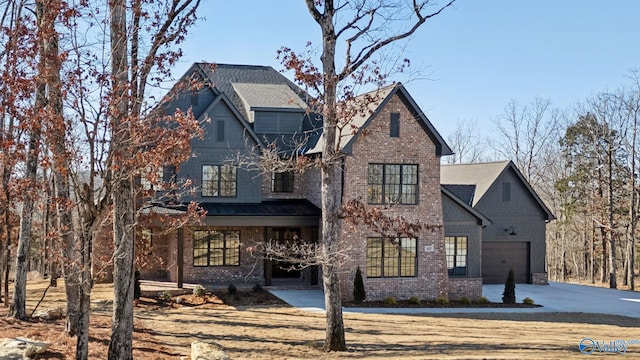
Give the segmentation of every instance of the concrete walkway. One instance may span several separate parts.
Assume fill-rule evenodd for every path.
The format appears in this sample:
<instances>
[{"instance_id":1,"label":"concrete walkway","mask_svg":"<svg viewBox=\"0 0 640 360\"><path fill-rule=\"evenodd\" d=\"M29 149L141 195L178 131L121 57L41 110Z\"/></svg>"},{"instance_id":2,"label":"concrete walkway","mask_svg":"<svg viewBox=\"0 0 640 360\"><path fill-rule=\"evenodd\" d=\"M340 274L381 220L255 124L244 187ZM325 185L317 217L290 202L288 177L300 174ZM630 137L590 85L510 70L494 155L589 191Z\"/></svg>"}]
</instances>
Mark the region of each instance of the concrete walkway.
<instances>
[{"instance_id":1,"label":"concrete walkway","mask_svg":"<svg viewBox=\"0 0 640 360\"><path fill-rule=\"evenodd\" d=\"M425 313L466 313L489 312L493 313L506 312L523 312L527 313L544 312L573 312L594 313L618 315L640 318L640 292L634 292L580 285L553 282L546 286L540 285L516 284L516 301L520 302L527 297L532 298L537 305L541 303L542 307L534 308L344 308L344 313L402 313L406 314ZM291 305L305 311L316 312L324 312L324 296L322 290L268 290L272 293ZM504 285L483 285L483 295L493 302L501 302Z\"/></svg>"}]
</instances>

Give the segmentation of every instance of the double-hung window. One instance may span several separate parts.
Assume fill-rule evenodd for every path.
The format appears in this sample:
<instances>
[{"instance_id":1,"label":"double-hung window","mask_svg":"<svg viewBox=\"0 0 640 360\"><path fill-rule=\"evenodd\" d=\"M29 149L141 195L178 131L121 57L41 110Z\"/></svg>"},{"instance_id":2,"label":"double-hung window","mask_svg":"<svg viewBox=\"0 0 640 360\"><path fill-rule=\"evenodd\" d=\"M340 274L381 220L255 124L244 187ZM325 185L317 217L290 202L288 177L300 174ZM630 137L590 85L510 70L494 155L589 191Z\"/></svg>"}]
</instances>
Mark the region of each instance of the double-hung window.
<instances>
[{"instance_id":1,"label":"double-hung window","mask_svg":"<svg viewBox=\"0 0 640 360\"><path fill-rule=\"evenodd\" d=\"M293 192L294 184L294 173L289 171L285 172L273 172L272 179L272 192L283 192L288 193Z\"/></svg>"},{"instance_id":2,"label":"double-hung window","mask_svg":"<svg viewBox=\"0 0 640 360\"><path fill-rule=\"evenodd\" d=\"M367 277L415 277L417 265L417 240L414 238L398 238L394 239L375 237L367 238Z\"/></svg>"},{"instance_id":3,"label":"double-hung window","mask_svg":"<svg viewBox=\"0 0 640 360\"><path fill-rule=\"evenodd\" d=\"M386 204L390 203L411 204L417 204L418 200L418 165L414 164L368 164L367 200L369 204Z\"/></svg>"},{"instance_id":4,"label":"double-hung window","mask_svg":"<svg viewBox=\"0 0 640 360\"><path fill-rule=\"evenodd\" d=\"M240 231L195 230L193 234L193 256L194 266L231 266L240 264Z\"/></svg>"},{"instance_id":5,"label":"double-hung window","mask_svg":"<svg viewBox=\"0 0 640 360\"><path fill-rule=\"evenodd\" d=\"M467 252L468 238L465 236L447 236L445 239L445 247L447 266L449 276L462 276L467 275L467 258L468 250Z\"/></svg>"},{"instance_id":6,"label":"double-hung window","mask_svg":"<svg viewBox=\"0 0 640 360\"><path fill-rule=\"evenodd\" d=\"M203 165L202 170L202 197L236 197L237 187L237 167L230 165Z\"/></svg>"}]
</instances>

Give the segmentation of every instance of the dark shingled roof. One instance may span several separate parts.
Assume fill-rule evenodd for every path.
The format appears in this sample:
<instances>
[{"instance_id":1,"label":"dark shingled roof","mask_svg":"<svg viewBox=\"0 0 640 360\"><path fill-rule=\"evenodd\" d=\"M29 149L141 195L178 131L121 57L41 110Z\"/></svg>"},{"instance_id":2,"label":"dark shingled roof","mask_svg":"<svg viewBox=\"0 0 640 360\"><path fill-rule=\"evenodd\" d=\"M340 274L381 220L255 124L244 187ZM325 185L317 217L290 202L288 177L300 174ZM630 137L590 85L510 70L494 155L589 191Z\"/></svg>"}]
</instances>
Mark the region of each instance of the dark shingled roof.
<instances>
[{"instance_id":1,"label":"dark shingled roof","mask_svg":"<svg viewBox=\"0 0 640 360\"><path fill-rule=\"evenodd\" d=\"M207 216L321 216L321 210L316 206L307 200L270 200L259 203L243 204L207 203L201 203L200 206L207 211Z\"/></svg>"},{"instance_id":2,"label":"dark shingled roof","mask_svg":"<svg viewBox=\"0 0 640 360\"><path fill-rule=\"evenodd\" d=\"M473 201L476 188L476 185L459 185L443 184L442 186L445 188L465 203L472 207Z\"/></svg>"},{"instance_id":3,"label":"dark shingled roof","mask_svg":"<svg viewBox=\"0 0 640 360\"><path fill-rule=\"evenodd\" d=\"M233 87L233 83L266 84L277 84L286 85L299 95L302 100L306 100L306 94L301 89L279 72L269 66L239 65L223 64L219 64L197 63L196 65L205 73L214 88L225 94L233 103L236 108L247 121L250 119L242 100Z\"/></svg>"},{"instance_id":4,"label":"dark shingled roof","mask_svg":"<svg viewBox=\"0 0 640 360\"><path fill-rule=\"evenodd\" d=\"M307 104L311 102L309 95L281 73L269 66L245 65L199 63L195 64L205 75L210 86L225 95L248 124L252 122L242 99L232 84L250 84L283 85L289 87L293 93L297 94L302 102ZM276 142L281 149L286 149L297 142L306 141L308 147L312 147L319 140L322 127L320 117L315 114L309 114L303 117L302 133L293 135L294 140L287 136L279 135L260 135L265 143ZM300 101L293 101L291 108L298 108ZM266 95L264 101L269 100Z\"/></svg>"}]
</instances>

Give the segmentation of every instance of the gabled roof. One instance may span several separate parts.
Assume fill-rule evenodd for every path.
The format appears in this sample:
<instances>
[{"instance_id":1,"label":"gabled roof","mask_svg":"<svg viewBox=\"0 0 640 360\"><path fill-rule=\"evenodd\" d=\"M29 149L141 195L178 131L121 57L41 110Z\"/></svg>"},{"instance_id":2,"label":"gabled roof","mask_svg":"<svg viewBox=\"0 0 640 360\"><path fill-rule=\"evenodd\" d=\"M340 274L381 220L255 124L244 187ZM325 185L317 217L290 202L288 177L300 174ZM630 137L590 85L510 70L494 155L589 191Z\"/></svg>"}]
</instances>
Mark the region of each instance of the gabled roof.
<instances>
[{"instance_id":1,"label":"gabled roof","mask_svg":"<svg viewBox=\"0 0 640 360\"><path fill-rule=\"evenodd\" d=\"M473 207L448 189L448 186L442 185L441 190L442 194L446 196L463 208L468 212L473 215L479 220L479 224L483 226L491 225L492 221L475 209Z\"/></svg>"},{"instance_id":2,"label":"gabled roof","mask_svg":"<svg viewBox=\"0 0 640 360\"><path fill-rule=\"evenodd\" d=\"M301 89L279 72L269 66L218 64L201 62L193 64L183 77L188 79L195 73L205 85L209 87L216 97L215 103L220 99L225 102L251 135L261 147L266 143L276 142L282 149L286 149L301 141L306 141L312 147L319 136L319 127L316 117L311 114L303 117L301 133L286 136L277 134L273 135L264 134L257 136L252 126L253 119L252 111L307 112L307 101L311 98Z\"/></svg>"},{"instance_id":3,"label":"gabled roof","mask_svg":"<svg viewBox=\"0 0 640 360\"><path fill-rule=\"evenodd\" d=\"M401 83L396 83L386 87L369 92L358 96L352 101L357 107L362 107L363 103L368 107L354 113L349 122L349 126L353 126L356 130L352 131L347 127L342 135L335 140L340 142L342 151L346 153L351 153L353 144L371 122L391 99L396 95L404 102L436 146L436 153L439 155L451 155L453 152L438 132L415 102L406 89ZM309 153L317 153L321 152L323 143L323 138L321 138L316 145Z\"/></svg>"},{"instance_id":4,"label":"gabled roof","mask_svg":"<svg viewBox=\"0 0 640 360\"><path fill-rule=\"evenodd\" d=\"M531 194L540 207L546 214L546 220L549 221L556 218L553 214L540 198L512 161L506 161L465 164L441 165L441 184L446 186L453 185L460 185L475 186L475 192L471 204L475 207L478 203L486 194L489 189L497 180L501 175L510 169L512 170ZM454 194L463 187L449 187L449 189L454 191Z\"/></svg>"},{"instance_id":5,"label":"gabled roof","mask_svg":"<svg viewBox=\"0 0 640 360\"><path fill-rule=\"evenodd\" d=\"M282 74L269 66L244 65L197 63L193 65L197 67L206 78L207 82L213 89L226 95L234 105L240 114L248 121L250 118L246 105L241 96L234 87L234 84L251 84L276 87L280 85L279 89L288 88L290 92L288 92L283 96L298 95L297 99L291 98L292 108L299 107L300 104L305 104L307 99L305 92L288 79ZM272 100L268 94L264 94L260 96L256 94L251 95L245 91L245 97L250 97L254 101L259 101L262 107L270 107L268 101ZM279 96L272 107L278 107L282 105L282 96ZM236 86L246 90L248 86L242 85Z\"/></svg>"},{"instance_id":6,"label":"gabled roof","mask_svg":"<svg viewBox=\"0 0 640 360\"><path fill-rule=\"evenodd\" d=\"M476 185L460 185L442 184L442 187L453 194L467 205L472 206L474 197L476 190Z\"/></svg>"}]
</instances>

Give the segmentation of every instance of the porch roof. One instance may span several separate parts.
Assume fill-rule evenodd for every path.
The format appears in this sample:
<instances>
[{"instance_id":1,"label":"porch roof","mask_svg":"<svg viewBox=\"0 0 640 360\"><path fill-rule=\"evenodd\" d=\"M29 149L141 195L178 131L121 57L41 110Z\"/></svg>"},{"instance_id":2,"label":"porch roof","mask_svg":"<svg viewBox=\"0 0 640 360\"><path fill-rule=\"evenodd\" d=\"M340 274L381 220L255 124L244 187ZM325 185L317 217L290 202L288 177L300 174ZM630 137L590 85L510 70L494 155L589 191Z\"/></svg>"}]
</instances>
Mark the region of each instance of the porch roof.
<instances>
[{"instance_id":1,"label":"porch roof","mask_svg":"<svg viewBox=\"0 0 640 360\"><path fill-rule=\"evenodd\" d=\"M258 203L200 203L200 207L207 211L207 216L286 216L297 217L302 216L306 217L311 216L321 216L321 210L309 201L302 199L285 199L281 200L269 200Z\"/></svg>"}]
</instances>

